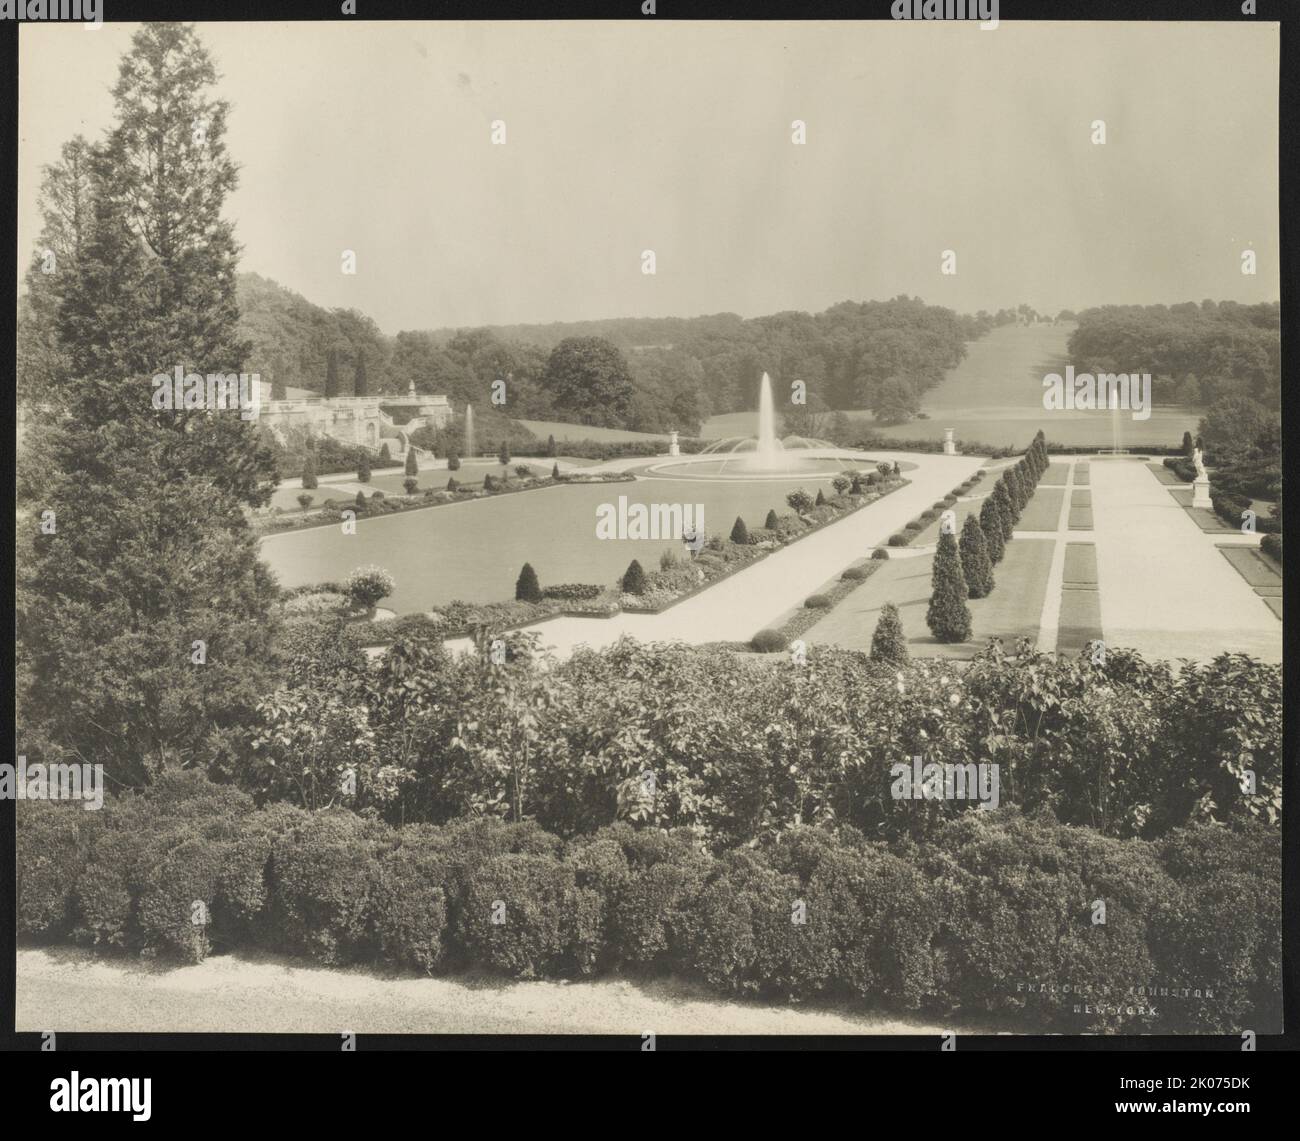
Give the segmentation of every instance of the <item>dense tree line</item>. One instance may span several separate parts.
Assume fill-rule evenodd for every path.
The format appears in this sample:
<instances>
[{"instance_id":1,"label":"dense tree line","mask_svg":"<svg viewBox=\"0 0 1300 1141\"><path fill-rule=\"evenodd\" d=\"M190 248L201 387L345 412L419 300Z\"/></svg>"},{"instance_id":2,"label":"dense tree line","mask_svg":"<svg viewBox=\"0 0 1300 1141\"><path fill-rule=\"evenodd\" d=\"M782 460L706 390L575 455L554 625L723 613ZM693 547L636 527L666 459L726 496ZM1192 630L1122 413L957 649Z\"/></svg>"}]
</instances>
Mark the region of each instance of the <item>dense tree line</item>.
<instances>
[{"instance_id":1,"label":"dense tree line","mask_svg":"<svg viewBox=\"0 0 1300 1141\"><path fill-rule=\"evenodd\" d=\"M695 433L708 415L755 408L759 378L765 370L782 389L803 380L811 409L871 409L882 424L904 423L918 412L922 394L965 357L965 343L998 325L1038 319L1031 307L965 316L903 296L885 302L844 302L818 314L787 312L746 320L732 314L683 319L633 319L440 331L404 331L387 338L369 318L353 310L326 310L263 278L251 274L239 276L241 331L251 343L264 374L281 384L327 391L326 375L350 377L361 367L373 393L404 393L413 381L418 391L445 393L455 406L488 404L494 381L505 380L503 411L517 419L553 419L642 431Z\"/></svg>"},{"instance_id":2,"label":"dense tree line","mask_svg":"<svg viewBox=\"0 0 1300 1141\"><path fill-rule=\"evenodd\" d=\"M1147 306L1105 306L1082 311L1068 346L1076 370L1151 373L1155 401L1205 407L1225 398L1243 396L1275 408L1280 400L1280 307L1278 303L1247 304L1207 301Z\"/></svg>"}]
</instances>

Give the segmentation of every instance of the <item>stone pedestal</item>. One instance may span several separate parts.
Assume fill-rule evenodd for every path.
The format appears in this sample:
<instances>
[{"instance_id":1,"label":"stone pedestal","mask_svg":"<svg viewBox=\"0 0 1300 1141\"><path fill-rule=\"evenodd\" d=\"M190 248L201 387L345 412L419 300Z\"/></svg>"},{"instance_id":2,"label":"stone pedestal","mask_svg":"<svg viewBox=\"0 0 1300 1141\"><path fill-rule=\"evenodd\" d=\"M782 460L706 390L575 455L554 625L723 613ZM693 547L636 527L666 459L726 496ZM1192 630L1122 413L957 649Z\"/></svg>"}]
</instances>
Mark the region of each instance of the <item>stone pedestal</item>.
<instances>
[{"instance_id":1,"label":"stone pedestal","mask_svg":"<svg viewBox=\"0 0 1300 1141\"><path fill-rule=\"evenodd\" d=\"M670 433L669 456L674 457L680 456L680 447L678 441L678 432L674 430Z\"/></svg>"},{"instance_id":2,"label":"stone pedestal","mask_svg":"<svg viewBox=\"0 0 1300 1141\"><path fill-rule=\"evenodd\" d=\"M1194 480L1193 485L1193 495L1192 506L1196 508L1212 509L1209 479L1201 477Z\"/></svg>"},{"instance_id":3,"label":"stone pedestal","mask_svg":"<svg viewBox=\"0 0 1300 1141\"><path fill-rule=\"evenodd\" d=\"M951 456L956 455L956 451L954 439L954 429L944 429L943 454Z\"/></svg>"}]
</instances>

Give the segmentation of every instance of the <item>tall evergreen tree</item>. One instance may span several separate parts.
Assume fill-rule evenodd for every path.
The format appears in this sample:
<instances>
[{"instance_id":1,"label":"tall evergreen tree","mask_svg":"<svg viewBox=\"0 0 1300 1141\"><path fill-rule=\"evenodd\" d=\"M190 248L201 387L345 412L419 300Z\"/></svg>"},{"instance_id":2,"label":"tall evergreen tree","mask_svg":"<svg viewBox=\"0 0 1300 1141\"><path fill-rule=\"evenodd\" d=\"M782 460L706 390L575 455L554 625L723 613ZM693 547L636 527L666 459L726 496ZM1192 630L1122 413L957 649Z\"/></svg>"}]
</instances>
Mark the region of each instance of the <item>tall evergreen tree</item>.
<instances>
[{"instance_id":1,"label":"tall evergreen tree","mask_svg":"<svg viewBox=\"0 0 1300 1141\"><path fill-rule=\"evenodd\" d=\"M982 527L976 513L968 514L963 525L959 546L964 577L966 581L970 598L976 599L985 597L992 591L994 583L992 565Z\"/></svg>"},{"instance_id":2,"label":"tall evergreen tree","mask_svg":"<svg viewBox=\"0 0 1300 1141\"><path fill-rule=\"evenodd\" d=\"M372 474L371 465L368 452L364 448L358 449L357 460L357 474L359 482L366 483L370 481Z\"/></svg>"},{"instance_id":3,"label":"tall evergreen tree","mask_svg":"<svg viewBox=\"0 0 1300 1141\"><path fill-rule=\"evenodd\" d=\"M192 26L157 22L136 30L114 86L115 124L100 145L64 148L62 181L43 202L47 212L70 213L49 237L74 251L28 293L36 330L49 338L47 401L63 415L50 416L42 440L43 475L34 493L58 523L52 535L23 527L19 537L17 615L20 668L19 716L24 733L72 759L104 764L110 781L141 785L170 765L212 763L252 721L270 651L274 581L258 557L243 508L266 503L277 473L253 425L234 412L154 407L155 374L244 372L249 348L238 336L235 282L237 247L222 206L236 182L236 168L224 149L227 105L211 95L216 71Z\"/></svg>"},{"instance_id":4,"label":"tall evergreen tree","mask_svg":"<svg viewBox=\"0 0 1300 1141\"><path fill-rule=\"evenodd\" d=\"M985 538L986 550L991 564L996 565L1003 557L1005 545L1001 516L995 496L986 496L981 506L980 515L981 530Z\"/></svg>"},{"instance_id":5,"label":"tall evergreen tree","mask_svg":"<svg viewBox=\"0 0 1300 1141\"><path fill-rule=\"evenodd\" d=\"M1014 529L1014 520L1008 491L1004 482L1000 479L994 487L991 497L995 504L1002 531L1004 545L1012 540Z\"/></svg>"},{"instance_id":6,"label":"tall evergreen tree","mask_svg":"<svg viewBox=\"0 0 1300 1141\"><path fill-rule=\"evenodd\" d=\"M932 578L932 593L926 617L927 625L937 640L946 643L964 642L970 637L971 619L966 603L968 592L955 537L948 533L941 533L934 558Z\"/></svg>"},{"instance_id":7,"label":"tall evergreen tree","mask_svg":"<svg viewBox=\"0 0 1300 1141\"><path fill-rule=\"evenodd\" d=\"M418 463L414 447L408 447L405 460L405 469L404 474L407 476L415 476L419 474Z\"/></svg>"},{"instance_id":8,"label":"tall evergreen tree","mask_svg":"<svg viewBox=\"0 0 1300 1141\"><path fill-rule=\"evenodd\" d=\"M318 475L315 448L309 445L306 452L301 480L303 489L316 489L318 485Z\"/></svg>"},{"instance_id":9,"label":"tall evergreen tree","mask_svg":"<svg viewBox=\"0 0 1300 1141\"><path fill-rule=\"evenodd\" d=\"M1010 516L1013 524L1019 521L1023 499L1023 492L1020 480L1015 468L1007 468L999 482L1003 487Z\"/></svg>"}]
</instances>

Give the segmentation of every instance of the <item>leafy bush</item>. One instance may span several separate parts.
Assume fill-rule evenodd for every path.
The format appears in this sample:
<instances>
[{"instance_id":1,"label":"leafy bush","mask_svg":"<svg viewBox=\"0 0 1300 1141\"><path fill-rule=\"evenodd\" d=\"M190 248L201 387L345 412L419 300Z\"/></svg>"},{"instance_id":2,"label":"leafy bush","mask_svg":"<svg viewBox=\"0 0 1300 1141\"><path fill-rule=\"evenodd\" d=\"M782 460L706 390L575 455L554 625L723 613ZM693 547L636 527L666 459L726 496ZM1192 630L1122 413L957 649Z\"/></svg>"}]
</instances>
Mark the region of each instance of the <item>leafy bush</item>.
<instances>
[{"instance_id":1,"label":"leafy bush","mask_svg":"<svg viewBox=\"0 0 1300 1141\"><path fill-rule=\"evenodd\" d=\"M271 907L284 944L292 950L331 965L350 962L366 950L366 918L369 891L376 880L376 847L373 829L351 812L340 809L306 815L300 825L276 841L272 849L268 875L271 886Z\"/></svg>"},{"instance_id":2,"label":"leafy bush","mask_svg":"<svg viewBox=\"0 0 1300 1141\"><path fill-rule=\"evenodd\" d=\"M888 541L888 546L893 547L900 547L908 545L912 531L906 534L902 533L895 533L891 535Z\"/></svg>"},{"instance_id":3,"label":"leafy bush","mask_svg":"<svg viewBox=\"0 0 1300 1141\"><path fill-rule=\"evenodd\" d=\"M85 863L95 824L90 819L98 815L77 805L39 800L23 800L17 805L16 822L17 931L19 935L55 939L66 936L72 928L74 887Z\"/></svg>"},{"instance_id":4,"label":"leafy bush","mask_svg":"<svg viewBox=\"0 0 1300 1141\"><path fill-rule=\"evenodd\" d=\"M389 572L377 566L366 566L354 569L349 575L345 583L345 590L357 606L367 609L373 608L384 598L390 595L395 587L395 581Z\"/></svg>"},{"instance_id":5,"label":"leafy bush","mask_svg":"<svg viewBox=\"0 0 1300 1141\"><path fill-rule=\"evenodd\" d=\"M870 576L870 569L862 566L853 566L846 569L840 576L841 580L848 581L860 581L864 580Z\"/></svg>"},{"instance_id":6,"label":"leafy bush","mask_svg":"<svg viewBox=\"0 0 1300 1141\"><path fill-rule=\"evenodd\" d=\"M189 963L200 963L210 951L214 940L213 929L219 917L218 888L229 853L229 845L195 837L182 843L169 851L150 873L139 898L138 919L145 947ZM225 940L216 935L217 942L230 942L228 931Z\"/></svg>"},{"instance_id":7,"label":"leafy bush","mask_svg":"<svg viewBox=\"0 0 1300 1141\"><path fill-rule=\"evenodd\" d=\"M447 875L447 862L440 848L428 841L423 829L414 827L401 833L401 845L380 857L368 901L377 953L383 960L397 966L406 966L431 974L441 963L447 931L447 902L443 882Z\"/></svg>"},{"instance_id":8,"label":"leafy bush","mask_svg":"<svg viewBox=\"0 0 1300 1141\"><path fill-rule=\"evenodd\" d=\"M874 560L888 560L889 556L887 548L878 547L873 550L871 557Z\"/></svg>"},{"instance_id":9,"label":"leafy bush","mask_svg":"<svg viewBox=\"0 0 1300 1141\"><path fill-rule=\"evenodd\" d=\"M913 520L905 524L904 531L913 534L917 533L924 529L925 523L920 520Z\"/></svg>"},{"instance_id":10,"label":"leafy bush","mask_svg":"<svg viewBox=\"0 0 1300 1141\"><path fill-rule=\"evenodd\" d=\"M1196 477L1196 469L1194 461L1190 457L1180 456L1166 457L1162 462L1164 467L1172 472L1185 482L1193 482Z\"/></svg>"},{"instance_id":11,"label":"leafy bush","mask_svg":"<svg viewBox=\"0 0 1300 1141\"><path fill-rule=\"evenodd\" d=\"M766 629L758 631L751 640L751 647L756 651L764 653L783 652L787 647L787 641L780 631L771 629Z\"/></svg>"},{"instance_id":12,"label":"leafy bush","mask_svg":"<svg viewBox=\"0 0 1300 1141\"><path fill-rule=\"evenodd\" d=\"M806 599L804 604L806 608L813 609L829 609L832 605L832 601L828 596L821 594L815 594L810 596Z\"/></svg>"},{"instance_id":13,"label":"leafy bush","mask_svg":"<svg viewBox=\"0 0 1300 1141\"><path fill-rule=\"evenodd\" d=\"M550 599L579 601L594 599L602 593L603 588L595 584L559 584L542 588L542 598ZM671 555L672 551L664 553Z\"/></svg>"},{"instance_id":14,"label":"leafy bush","mask_svg":"<svg viewBox=\"0 0 1300 1141\"><path fill-rule=\"evenodd\" d=\"M1274 533L1266 533L1261 537L1260 547L1261 551L1273 559L1280 565L1282 564L1282 535Z\"/></svg>"},{"instance_id":15,"label":"leafy bush","mask_svg":"<svg viewBox=\"0 0 1300 1141\"><path fill-rule=\"evenodd\" d=\"M799 898L800 886L796 878L776 872L758 855L740 851L727 852L691 907L680 919L681 958L685 969L723 993L788 996L794 987L792 964L802 929L792 921L793 908Z\"/></svg>"},{"instance_id":16,"label":"leafy bush","mask_svg":"<svg viewBox=\"0 0 1300 1141\"><path fill-rule=\"evenodd\" d=\"M544 856L512 854L491 858L470 873L457 928L459 940L474 961L516 978L591 974L597 961L602 912L601 899L593 890L577 887L574 869Z\"/></svg>"}]
</instances>

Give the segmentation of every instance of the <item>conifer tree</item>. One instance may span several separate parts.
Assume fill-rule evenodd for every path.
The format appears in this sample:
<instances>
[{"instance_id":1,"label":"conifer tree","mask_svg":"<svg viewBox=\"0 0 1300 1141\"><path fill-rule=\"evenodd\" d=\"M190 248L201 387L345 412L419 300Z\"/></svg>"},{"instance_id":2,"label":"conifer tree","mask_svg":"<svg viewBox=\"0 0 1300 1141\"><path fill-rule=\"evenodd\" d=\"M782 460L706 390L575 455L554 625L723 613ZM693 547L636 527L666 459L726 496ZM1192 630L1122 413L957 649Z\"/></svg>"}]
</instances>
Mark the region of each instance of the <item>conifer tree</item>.
<instances>
[{"instance_id":1,"label":"conifer tree","mask_svg":"<svg viewBox=\"0 0 1300 1141\"><path fill-rule=\"evenodd\" d=\"M936 639L944 643L965 642L970 637L971 621L966 601L968 593L955 537L948 533L941 533L934 558L932 577L932 593L926 617L927 625Z\"/></svg>"},{"instance_id":2,"label":"conifer tree","mask_svg":"<svg viewBox=\"0 0 1300 1141\"><path fill-rule=\"evenodd\" d=\"M1009 494L1005 483L1000 479L994 486L991 498L995 504L1002 531L1003 545L1011 541L1014 531L1014 521Z\"/></svg>"},{"instance_id":3,"label":"conifer tree","mask_svg":"<svg viewBox=\"0 0 1300 1141\"><path fill-rule=\"evenodd\" d=\"M774 530L778 528L779 522L777 514L774 509L769 509L764 525L766 530Z\"/></svg>"},{"instance_id":4,"label":"conifer tree","mask_svg":"<svg viewBox=\"0 0 1300 1141\"><path fill-rule=\"evenodd\" d=\"M890 602L883 605L873 634L870 653L871 660L892 664L902 664L908 660L909 654L897 606Z\"/></svg>"},{"instance_id":5,"label":"conifer tree","mask_svg":"<svg viewBox=\"0 0 1300 1141\"><path fill-rule=\"evenodd\" d=\"M542 600L541 590L535 570L529 563L525 563L517 580L515 592L516 600L535 603Z\"/></svg>"},{"instance_id":6,"label":"conifer tree","mask_svg":"<svg viewBox=\"0 0 1300 1141\"><path fill-rule=\"evenodd\" d=\"M20 350L20 366L26 371L33 342L51 350L43 360L41 474L33 490L58 521L56 534L21 529L16 599L18 652L24 678L18 693L20 733L88 762L103 763L110 785L142 785L169 766L209 764L222 736L254 722L254 705L265 693L265 663L271 658L273 579L261 562L243 508L266 504L278 473L258 430L234 411L165 407L151 378L175 365L200 373L248 373L248 346L237 333L237 243L222 210L238 174L224 147L227 105L214 97L215 69L192 24L150 23L135 31L112 92L115 122L102 142L68 144L42 202L48 226L40 245L55 251L57 270L27 292L31 330Z\"/></svg>"},{"instance_id":7,"label":"conifer tree","mask_svg":"<svg viewBox=\"0 0 1300 1141\"><path fill-rule=\"evenodd\" d=\"M748 545L751 541L747 527L742 517L737 516L730 534L730 539L732 543L740 545Z\"/></svg>"},{"instance_id":8,"label":"conifer tree","mask_svg":"<svg viewBox=\"0 0 1300 1141\"><path fill-rule=\"evenodd\" d=\"M991 564L996 565L1003 557L1005 545L1001 515L995 497L991 495L984 498L980 512L981 529L985 538L986 550Z\"/></svg>"},{"instance_id":9,"label":"conifer tree","mask_svg":"<svg viewBox=\"0 0 1300 1141\"><path fill-rule=\"evenodd\" d=\"M621 581L622 592L640 596L645 593L648 586L648 581L640 562L633 558Z\"/></svg>"},{"instance_id":10,"label":"conifer tree","mask_svg":"<svg viewBox=\"0 0 1300 1141\"><path fill-rule=\"evenodd\" d=\"M992 566L984 534L978 517L973 512L966 517L962 530L959 544L963 573L967 585L969 597L975 599L986 597L991 592L994 584Z\"/></svg>"}]
</instances>

